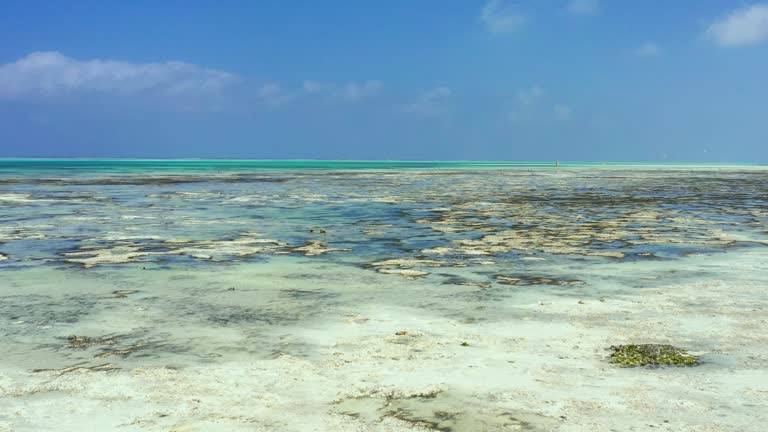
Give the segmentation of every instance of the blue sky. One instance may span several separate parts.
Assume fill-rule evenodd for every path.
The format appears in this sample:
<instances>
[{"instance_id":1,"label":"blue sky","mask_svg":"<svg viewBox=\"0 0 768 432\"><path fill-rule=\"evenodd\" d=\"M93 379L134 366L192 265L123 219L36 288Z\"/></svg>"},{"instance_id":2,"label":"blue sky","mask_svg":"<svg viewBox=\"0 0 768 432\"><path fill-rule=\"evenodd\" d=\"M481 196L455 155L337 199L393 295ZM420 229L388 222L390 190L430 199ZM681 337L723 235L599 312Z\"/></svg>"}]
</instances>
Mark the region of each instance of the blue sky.
<instances>
[{"instance_id":1,"label":"blue sky","mask_svg":"<svg viewBox=\"0 0 768 432\"><path fill-rule=\"evenodd\" d=\"M627 2L615 0L446 1L442 0L334 1L104 1L50 2L5 0L0 7L0 157L179 157L533 160L768 162L768 2L696 0Z\"/></svg>"}]
</instances>

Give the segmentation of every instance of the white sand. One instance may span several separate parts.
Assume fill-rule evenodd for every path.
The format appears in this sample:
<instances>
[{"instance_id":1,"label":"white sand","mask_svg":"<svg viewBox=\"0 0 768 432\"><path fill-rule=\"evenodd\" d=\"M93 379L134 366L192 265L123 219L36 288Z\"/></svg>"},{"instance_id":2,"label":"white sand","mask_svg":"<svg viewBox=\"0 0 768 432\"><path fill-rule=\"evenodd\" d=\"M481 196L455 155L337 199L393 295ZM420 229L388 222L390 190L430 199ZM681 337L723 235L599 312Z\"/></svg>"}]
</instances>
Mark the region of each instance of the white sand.
<instances>
[{"instance_id":1,"label":"white sand","mask_svg":"<svg viewBox=\"0 0 768 432\"><path fill-rule=\"evenodd\" d=\"M1 296L30 295L37 310L51 310L46 316L17 314L16 321L5 315L0 370L0 431L414 431L419 430L490 431L523 430L562 431L765 431L768 416L768 252L754 250L668 261L592 264L568 273L590 283L583 287L494 285L490 288L438 284L320 262L288 258L271 263L201 271L185 278L182 272L73 271L55 270L56 286L50 286L51 270L10 271L0 286ZM691 368L618 368L607 363L608 346L623 343L669 343L702 354L703 365ZM121 333L166 342L141 357L140 352L98 360L91 357L95 351L62 348L67 334L96 336ZM218 309L202 310L204 303L237 312L256 308L271 313L272 324L244 321L213 325L201 317L218 316ZM58 309L90 295L97 297L95 305L82 307L80 320L73 323L50 319ZM36 368L59 368L82 361L91 366L114 362L119 371L30 372ZM109 299L112 289L140 289L124 299ZM193 305L173 313L162 306L175 303ZM285 296L293 289L312 290L313 294L294 293L296 300Z\"/></svg>"}]
</instances>

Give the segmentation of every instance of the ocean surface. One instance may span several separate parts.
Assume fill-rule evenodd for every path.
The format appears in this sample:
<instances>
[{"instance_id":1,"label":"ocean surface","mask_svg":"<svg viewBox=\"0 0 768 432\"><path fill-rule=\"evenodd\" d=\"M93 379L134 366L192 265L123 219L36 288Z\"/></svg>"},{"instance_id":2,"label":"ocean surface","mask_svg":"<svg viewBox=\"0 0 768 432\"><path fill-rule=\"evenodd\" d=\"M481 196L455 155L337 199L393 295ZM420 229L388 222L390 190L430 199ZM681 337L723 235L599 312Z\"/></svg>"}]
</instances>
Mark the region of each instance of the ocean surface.
<instances>
[{"instance_id":1,"label":"ocean surface","mask_svg":"<svg viewBox=\"0 0 768 432\"><path fill-rule=\"evenodd\" d=\"M485 257L512 263L525 256L583 260L601 256L629 261L640 259L671 259L685 253L751 246L753 240L765 241L766 167L754 166L562 164L527 162L405 162L319 161L0 159L0 238L5 267L95 266L141 262L142 266L215 265L264 260L277 255L304 255L363 265L386 259L476 260Z\"/></svg>"},{"instance_id":2,"label":"ocean surface","mask_svg":"<svg viewBox=\"0 0 768 432\"><path fill-rule=\"evenodd\" d=\"M692 430L713 421L717 430L752 430L768 394L768 358L764 328L768 286L768 167L756 165L699 165L526 162L0 159L0 392L0 430L135 430L605 430L638 426L631 420L646 416L663 430ZM630 372L607 365L605 349L614 343L673 343L703 354L706 365L682 370ZM630 396L637 385L647 386L648 400ZM723 380L724 393L715 396L713 379ZM570 379L590 387L588 392L567 384ZM607 428L587 429L591 421Z\"/></svg>"}]
</instances>

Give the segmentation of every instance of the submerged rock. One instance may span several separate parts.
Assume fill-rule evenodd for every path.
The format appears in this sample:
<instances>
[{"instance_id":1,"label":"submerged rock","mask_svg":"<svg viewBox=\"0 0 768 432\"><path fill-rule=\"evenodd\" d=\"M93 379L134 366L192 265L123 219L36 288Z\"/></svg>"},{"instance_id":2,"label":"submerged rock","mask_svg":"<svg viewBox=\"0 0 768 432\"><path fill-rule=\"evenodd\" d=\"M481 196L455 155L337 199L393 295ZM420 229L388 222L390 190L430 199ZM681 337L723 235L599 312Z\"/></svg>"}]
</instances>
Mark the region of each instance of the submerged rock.
<instances>
[{"instance_id":1,"label":"submerged rock","mask_svg":"<svg viewBox=\"0 0 768 432\"><path fill-rule=\"evenodd\" d=\"M377 269L378 273L386 274L390 274L403 276L409 278L419 278L424 277L430 274L429 272L411 269L391 268L384 267Z\"/></svg>"},{"instance_id":2,"label":"submerged rock","mask_svg":"<svg viewBox=\"0 0 768 432\"><path fill-rule=\"evenodd\" d=\"M64 262L80 264L84 268L91 268L98 265L134 263L141 262L155 262L166 257L183 255L198 259L211 260L223 260L229 258L241 258L260 253L277 253L283 250L288 244L277 240L253 237L259 233L244 233L241 237L232 239L210 240L168 239L158 243L148 243L140 240L120 241L114 241L105 246L82 245L75 251L60 253Z\"/></svg>"},{"instance_id":3,"label":"submerged rock","mask_svg":"<svg viewBox=\"0 0 768 432\"><path fill-rule=\"evenodd\" d=\"M123 290L117 290L113 291L114 297L117 298L127 298L127 296L138 292L138 290L134 290L127 289Z\"/></svg>"},{"instance_id":4,"label":"submerged rock","mask_svg":"<svg viewBox=\"0 0 768 432\"><path fill-rule=\"evenodd\" d=\"M116 264L147 261L144 257L158 255L158 253L141 251L140 246L116 246L112 248L82 250L75 252L69 252L60 254L66 257L63 262L76 263L87 269L98 265L107 264Z\"/></svg>"},{"instance_id":5,"label":"submerged rock","mask_svg":"<svg viewBox=\"0 0 768 432\"><path fill-rule=\"evenodd\" d=\"M350 251L350 248L340 248L326 247L326 243L322 241L316 240L309 240L304 246L296 247L290 250L293 253L300 253L306 256L312 256L324 254L329 252L340 251Z\"/></svg>"},{"instance_id":6,"label":"submerged rock","mask_svg":"<svg viewBox=\"0 0 768 432\"><path fill-rule=\"evenodd\" d=\"M694 366L699 364L699 358L682 349L670 345L650 344L630 344L609 347L614 351L610 357L611 363L626 367L649 366L660 366L664 365L677 366Z\"/></svg>"},{"instance_id":7,"label":"submerged rock","mask_svg":"<svg viewBox=\"0 0 768 432\"><path fill-rule=\"evenodd\" d=\"M43 373L47 372L58 373L58 375L63 375L68 373L77 372L86 372L111 371L119 369L119 367L112 363L106 363L90 366L86 366L87 363L83 362L68 367L57 369L33 369L32 372L35 373Z\"/></svg>"},{"instance_id":8,"label":"submerged rock","mask_svg":"<svg viewBox=\"0 0 768 432\"><path fill-rule=\"evenodd\" d=\"M452 285L462 286L466 286L482 288L490 288L492 284L485 282L480 282L467 280L463 280L457 279L459 280L450 280L443 282L443 284Z\"/></svg>"},{"instance_id":9,"label":"submerged rock","mask_svg":"<svg viewBox=\"0 0 768 432\"><path fill-rule=\"evenodd\" d=\"M617 251L600 250L598 251L590 251L586 253L584 255L600 257L617 258L623 258L626 256L623 252Z\"/></svg>"},{"instance_id":10,"label":"submerged rock","mask_svg":"<svg viewBox=\"0 0 768 432\"><path fill-rule=\"evenodd\" d=\"M500 284L509 285L550 285L565 286L582 285L586 282L579 280L568 280L558 279L536 276L521 276L517 277L501 275L497 275L496 279Z\"/></svg>"},{"instance_id":11,"label":"submerged rock","mask_svg":"<svg viewBox=\"0 0 768 432\"><path fill-rule=\"evenodd\" d=\"M96 338L84 336L69 335L67 338L70 348L84 348L97 345L112 345L116 343L116 339L109 337Z\"/></svg>"},{"instance_id":12,"label":"submerged rock","mask_svg":"<svg viewBox=\"0 0 768 432\"><path fill-rule=\"evenodd\" d=\"M374 262L369 265L376 267L384 266L385 267L402 267L407 268L420 266L433 267L439 267L445 265L446 263L440 261L424 259L408 258L400 258L396 259L390 259Z\"/></svg>"},{"instance_id":13,"label":"submerged rock","mask_svg":"<svg viewBox=\"0 0 768 432\"><path fill-rule=\"evenodd\" d=\"M144 348L144 344L136 344L123 349L108 351L95 355L95 358L101 359L116 355L122 356L124 357L140 349Z\"/></svg>"}]
</instances>

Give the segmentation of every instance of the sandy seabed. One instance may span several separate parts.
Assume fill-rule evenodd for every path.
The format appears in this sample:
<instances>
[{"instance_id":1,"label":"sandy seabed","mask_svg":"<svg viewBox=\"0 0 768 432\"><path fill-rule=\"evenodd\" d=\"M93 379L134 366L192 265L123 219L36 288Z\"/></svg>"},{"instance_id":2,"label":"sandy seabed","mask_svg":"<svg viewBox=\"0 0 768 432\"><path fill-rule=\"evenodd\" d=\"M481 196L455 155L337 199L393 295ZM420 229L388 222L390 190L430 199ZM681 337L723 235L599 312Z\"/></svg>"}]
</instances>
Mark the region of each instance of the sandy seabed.
<instances>
[{"instance_id":1,"label":"sandy seabed","mask_svg":"<svg viewBox=\"0 0 768 432\"><path fill-rule=\"evenodd\" d=\"M190 270L118 270L34 269L6 272L0 290L3 301L2 358L0 362L0 431L583 431L764 431L768 416L768 253L760 248L657 262L597 263L565 270L590 283L586 286L460 286L379 274L353 266L289 257L276 258L270 262ZM698 367L622 368L609 364L607 347L623 343L670 343L702 356ZM93 345L73 348L68 335L91 336Z\"/></svg>"}]
</instances>

